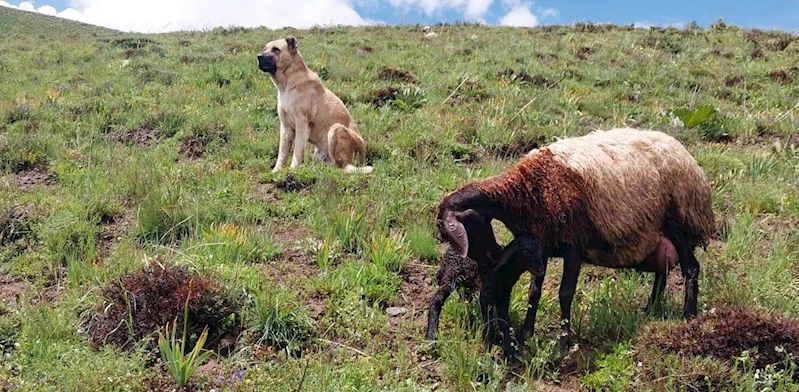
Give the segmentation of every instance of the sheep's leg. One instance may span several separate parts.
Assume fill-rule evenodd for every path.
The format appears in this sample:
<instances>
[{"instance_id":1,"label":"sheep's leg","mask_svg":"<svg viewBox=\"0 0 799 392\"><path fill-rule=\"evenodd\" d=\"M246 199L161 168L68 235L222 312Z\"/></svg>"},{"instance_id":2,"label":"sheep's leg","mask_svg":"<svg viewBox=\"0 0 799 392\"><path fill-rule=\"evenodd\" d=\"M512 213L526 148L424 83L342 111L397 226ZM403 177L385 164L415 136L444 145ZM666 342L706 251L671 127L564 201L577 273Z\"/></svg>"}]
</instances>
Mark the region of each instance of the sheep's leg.
<instances>
[{"instance_id":1,"label":"sheep's leg","mask_svg":"<svg viewBox=\"0 0 799 392\"><path fill-rule=\"evenodd\" d=\"M428 314L428 322L426 338L428 340L434 340L438 329L440 314L446 300L452 292L452 284L446 284L441 286L431 299Z\"/></svg>"},{"instance_id":2,"label":"sheep's leg","mask_svg":"<svg viewBox=\"0 0 799 392\"><path fill-rule=\"evenodd\" d=\"M655 273L655 276L653 285L653 289L644 312L654 312L658 311L659 305L662 303L663 295L666 286L668 273Z\"/></svg>"},{"instance_id":3,"label":"sheep's leg","mask_svg":"<svg viewBox=\"0 0 799 392\"><path fill-rule=\"evenodd\" d=\"M542 293L542 286L544 281L546 269L546 264L545 262L543 273L539 276L535 277L531 283L529 288L528 299L528 307L526 317L523 325L518 334L517 340L523 344L527 337L533 335L537 315L537 311Z\"/></svg>"},{"instance_id":4,"label":"sheep's leg","mask_svg":"<svg viewBox=\"0 0 799 392\"><path fill-rule=\"evenodd\" d=\"M693 252L693 245L682 230L677 226L672 224L667 231L666 236L672 243L677 251L682 274L684 278L685 293L684 300L683 319L689 319L695 317L697 313L698 283L700 268L699 264Z\"/></svg>"},{"instance_id":5,"label":"sheep's leg","mask_svg":"<svg viewBox=\"0 0 799 392\"><path fill-rule=\"evenodd\" d=\"M685 281L685 290L683 318L690 319L697 315L698 283L700 268L699 264L693 253L693 251L687 243L682 243L676 247L680 253L680 261L682 273Z\"/></svg>"},{"instance_id":6,"label":"sheep's leg","mask_svg":"<svg viewBox=\"0 0 799 392\"><path fill-rule=\"evenodd\" d=\"M561 328L562 332L559 341L559 347L562 352L572 345L572 341L570 324L571 310L571 305L576 291L576 287L582 263L579 252L575 249L571 249L565 254L564 259L563 273L559 293L559 299L561 311Z\"/></svg>"}]
</instances>

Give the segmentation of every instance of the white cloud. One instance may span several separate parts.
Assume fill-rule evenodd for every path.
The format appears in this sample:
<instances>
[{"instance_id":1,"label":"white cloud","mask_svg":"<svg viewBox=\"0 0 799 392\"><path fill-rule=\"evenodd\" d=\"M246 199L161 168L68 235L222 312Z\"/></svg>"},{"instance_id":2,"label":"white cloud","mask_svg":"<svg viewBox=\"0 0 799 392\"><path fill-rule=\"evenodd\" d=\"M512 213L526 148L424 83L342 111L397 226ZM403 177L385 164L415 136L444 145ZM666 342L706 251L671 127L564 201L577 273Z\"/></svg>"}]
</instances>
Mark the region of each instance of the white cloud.
<instances>
[{"instance_id":1,"label":"white cloud","mask_svg":"<svg viewBox=\"0 0 799 392\"><path fill-rule=\"evenodd\" d=\"M148 32L162 32L180 30L194 30L222 26L265 27L276 28L286 27L307 28L316 25L329 25L333 24L352 25L373 24L368 20L363 18L344 0L229 0L225 1L213 0L71 0L72 7L56 13L57 16L125 31ZM0 5L48 14L52 14L54 7L44 6L36 10L31 2L23 2L16 6L0 0Z\"/></svg>"},{"instance_id":2,"label":"white cloud","mask_svg":"<svg viewBox=\"0 0 799 392\"><path fill-rule=\"evenodd\" d=\"M525 5L516 5L504 16L499 21L499 25L503 26L524 27L534 27L539 24L538 19Z\"/></svg>"},{"instance_id":3,"label":"white cloud","mask_svg":"<svg viewBox=\"0 0 799 392\"><path fill-rule=\"evenodd\" d=\"M41 13L42 14L53 16L57 15L57 11L54 7L47 5L37 8L37 12Z\"/></svg>"},{"instance_id":4,"label":"white cloud","mask_svg":"<svg viewBox=\"0 0 799 392\"><path fill-rule=\"evenodd\" d=\"M550 18L555 19L559 18L560 14L558 10L553 8L546 8L539 11L542 18Z\"/></svg>"},{"instance_id":5,"label":"white cloud","mask_svg":"<svg viewBox=\"0 0 799 392\"><path fill-rule=\"evenodd\" d=\"M464 17L468 20L483 21L483 18L486 14L494 1L492 0L388 0L389 4L396 8L402 7L407 8L420 7L427 14L434 14L439 11L448 10L457 10L464 13Z\"/></svg>"},{"instance_id":6,"label":"white cloud","mask_svg":"<svg viewBox=\"0 0 799 392\"><path fill-rule=\"evenodd\" d=\"M27 11L31 11L35 12L36 10L34 6L33 7L33 3L27 1L19 4L19 9Z\"/></svg>"},{"instance_id":7,"label":"white cloud","mask_svg":"<svg viewBox=\"0 0 799 392\"><path fill-rule=\"evenodd\" d=\"M643 21L639 21L641 22L635 22L632 24L634 28L648 29L655 26L655 24L649 22Z\"/></svg>"},{"instance_id":8,"label":"white cloud","mask_svg":"<svg viewBox=\"0 0 799 392\"><path fill-rule=\"evenodd\" d=\"M465 14L466 18L471 19L482 19L490 7L494 0L469 0L467 4L467 8Z\"/></svg>"}]
</instances>

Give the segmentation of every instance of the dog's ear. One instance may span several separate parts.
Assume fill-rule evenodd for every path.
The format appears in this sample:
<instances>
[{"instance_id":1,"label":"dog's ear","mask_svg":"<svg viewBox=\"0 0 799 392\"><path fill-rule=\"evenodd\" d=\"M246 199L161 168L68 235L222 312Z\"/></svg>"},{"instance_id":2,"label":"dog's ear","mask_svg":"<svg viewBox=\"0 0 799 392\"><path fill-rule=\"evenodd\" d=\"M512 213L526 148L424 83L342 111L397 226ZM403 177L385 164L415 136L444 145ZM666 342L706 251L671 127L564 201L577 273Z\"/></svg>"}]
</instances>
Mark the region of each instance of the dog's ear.
<instances>
[{"instance_id":1,"label":"dog's ear","mask_svg":"<svg viewBox=\"0 0 799 392\"><path fill-rule=\"evenodd\" d=\"M286 39L287 45L290 50L296 50L297 46L297 41L295 37L293 36L288 36Z\"/></svg>"}]
</instances>

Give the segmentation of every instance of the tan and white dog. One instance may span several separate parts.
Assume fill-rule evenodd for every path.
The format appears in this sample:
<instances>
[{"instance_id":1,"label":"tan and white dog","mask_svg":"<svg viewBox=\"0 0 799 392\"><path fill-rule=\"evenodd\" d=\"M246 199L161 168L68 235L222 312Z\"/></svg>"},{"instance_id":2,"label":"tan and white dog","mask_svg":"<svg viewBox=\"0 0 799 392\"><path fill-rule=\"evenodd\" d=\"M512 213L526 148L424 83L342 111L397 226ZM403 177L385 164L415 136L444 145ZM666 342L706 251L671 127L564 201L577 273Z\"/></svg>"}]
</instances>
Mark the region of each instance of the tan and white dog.
<instances>
[{"instance_id":1,"label":"tan and white dog","mask_svg":"<svg viewBox=\"0 0 799 392\"><path fill-rule=\"evenodd\" d=\"M299 51L296 38L290 35L289 37L268 42L257 57L259 70L269 74L277 90L277 107L280 123L280 140L277 160L272 172L276 172L286 165L290 149L293 143L293 156L290 168L296 168L302 163L306 144L310 142L314 147L314 159L335 165L348 173L370 173L374 169L370 166L356 167L353 163L354 154L358 154L363 161L366 155L366 143L358 132L357 125L341 100L322 84L321 80L316 73L307 68Z\"/></svg>"}]
</instances>

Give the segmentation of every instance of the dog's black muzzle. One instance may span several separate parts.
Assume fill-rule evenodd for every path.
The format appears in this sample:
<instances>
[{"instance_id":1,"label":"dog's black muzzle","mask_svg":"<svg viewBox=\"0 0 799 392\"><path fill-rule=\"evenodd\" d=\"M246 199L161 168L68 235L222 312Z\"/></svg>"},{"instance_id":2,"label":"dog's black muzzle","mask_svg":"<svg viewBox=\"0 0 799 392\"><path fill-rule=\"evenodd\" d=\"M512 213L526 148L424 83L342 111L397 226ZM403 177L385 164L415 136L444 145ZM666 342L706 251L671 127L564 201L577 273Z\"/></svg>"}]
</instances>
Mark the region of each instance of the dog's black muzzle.
<instances>
[{"instance_id":1,"label":"dog's black muzzle","mask_svg":"<svg viewBox=\"0 0 799 392\"><path fill-rule=\"evenodd\" d=\"M270 55L266 55L262 53L257 56L258 63L258 67L262 72L272 73L276 72L277 68L274 57Z\"/></svg>"}]
</instances>

